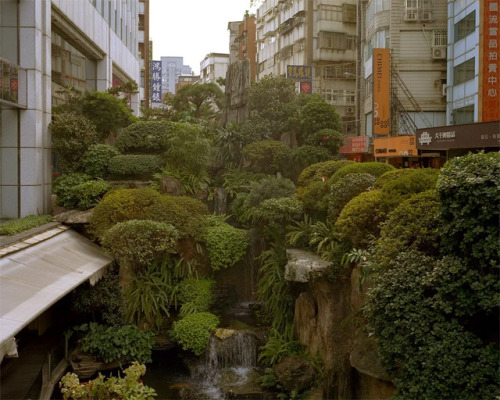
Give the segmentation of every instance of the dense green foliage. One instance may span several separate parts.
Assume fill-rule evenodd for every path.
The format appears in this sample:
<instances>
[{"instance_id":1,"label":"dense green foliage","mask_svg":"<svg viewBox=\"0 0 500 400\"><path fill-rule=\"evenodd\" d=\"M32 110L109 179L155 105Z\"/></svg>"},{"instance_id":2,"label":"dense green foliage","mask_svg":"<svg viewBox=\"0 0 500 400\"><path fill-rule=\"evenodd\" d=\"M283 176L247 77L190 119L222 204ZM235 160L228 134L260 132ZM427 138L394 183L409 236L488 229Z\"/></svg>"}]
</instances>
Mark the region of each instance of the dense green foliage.
<instances>
[{"instance_id":1,"label":"dense green foliage","mask_svg":"<svg viewBox=\"0 0 500 400\"><path fill-rule=\"evenodd\" d=\"M255 174L247 171L243 169L234 169L228 170L224 177L224 181L223 186L227 193L231 197L235 197L239 193L246 193L250 191L253 185L257 183L264 178L269 177L264 174Z\"/></svg>"},{"instance_id":2,"label":"dense green foliage","mask_svg":"<svg viewBox=\"0 0 500 400\"><path fill-rule=\"evenodd\" d=\"M364 163L352 163L343 166L339 169L332 175L328 177L332 183L337 181L341 178L348 174L357 173L366 173L371 175L376 178L389 171L394 170L394 167L389 164L378 162L366 162Z\"/></svg>"},{"instance_id":3,"label":"dense green foliage","mask_svg":"<svg viewBox=\"0 0 500 400\"><path fill-rule=\"evenodd\" d=\"M224 222L219 222L208 227L204 236L210 260L211 267L215 271L233 266L243 259L249 245L249 236L247 231L236 228Z\"/></svg>"},{"instance_id":4,"label":"dense green foliage","mask_svg":"<svg viewBox=\"0 0 500 400\"><path fill-rule=\"evenodd\" d=\"M333 182L330 187L330 196L328 196L328 219L333 222L337 219L345 205L352 199L372 187L375 181L375 177L373 175L366 173L350 173Z\"/></svg>"},{"instance_id":5,"label":"dense green foliage","mask_svg":"<svg viewBox=\"0 0 500 400\"><path fill-rule=\"evenodd\" d=\"M102 238L102 245L109 250L114 257L119 260L125 265L136 267L143 267L153 262L163 259L170 253L175 253L177 240L179 236L177 231L172 225L162 222L147 220L130 220L123 222L119 222L106 231Z\"/></svg>"},{"instance_id":6,"label":"dense green foliage","mask_svg":"<svg viewBox=\"0 0 500 400\"><path fill-rule=\"evenodd\" d=\"M304 138L304 142L306 145L317 146L321 148L327 149L331 155L335 155L339 153L340 148L344 143L343 135L341 128L339 131L332 129L326 129L326 128L309 134Z\"/></svg>"},{"instance_id":7,"label":"dense green foliage","mask_svg":"<svg viewBox=\"0 0 500 400\"><path fill-rule=\"evenodd\" d=\"M245 207L257 207L263 200L274 198L289 197L295 193L295 185L291 180L284 178L279 178L269 177L261 180L257 183L253 185L248 195L245 200Z\"/></svg>"},{"instance_id":8,"label":"dense green foliage","mask_svg":"<svg viewBox=\"0 0 500 400\"><path fill-rule=\"evenodd\" d=\"M493 152L485 154L470 154L466 156L450 160L442 169L437 186L439 197L442 205L441 212L441 217L444 223L443 232L443 244L450 253L458 255L471 264L479 263L483 267L498 266L500 258L499 233L500 206L500 154Z\"/></svg>"},{"instance_id":9,"label":"dense green foliage","mask_svg":"<svg viewBox=\"0 0 500 400\"><path fill-rule=\"evenodd\" d=\"M105 194L111 189L111 185L104 181L100 179L83 182L71 188L68 194L68 201L64 203L66 208L77 208L81 210L87 210L96 206Z\"/></svg>"},{"instance_id":10,"label":"dense green foliage","mask_svg":"<svg viewBox=\"0 0 500 400\"><path fill-rule=\"evenodd\" d=\"M52 215L42 215L34 216L36 215L31 215L19 219L7 221L7 222L0 224L0 235L13 235L48 223L52 221Z\"/></svg>"},{"instance_id":11,"label":"dense green foliage","mask_svg":"<svg viewBox=\"0 0 500 400\"><path fill-rule=\"evenodd\" d=\"M278 172L284 172L289 160L290 148L282 142L277 140L264 140L251 143L243 148L243 155L248 163L248 169L255 173L262 173L272 175Z\"/></svg>"},{"instance_id":12,"label":"dense green foliage","mask_svg":"<svg viewBox=\"0 0 500 400\"><path fill-rule=\"evenodd\" d=\"M226 126L215 131L214 135L215 135L213 142L216 160L220 163L220 165L226 168L240 168L243 160L242 151L244 147L252 142L254 138L247 136L241 126L233 122L231 124L227 124Z\"/></svg>"},{"instance_id":13,"label":"dense green foliage","mask_svg":"<svg viewBox=\"0 0 500 400\"><path fill-rule=\"evenodd\" d=\"M299 108L298 123L298 138L300 143L314 145L324 145L331 150L333 155L337 152L343 142L342 137L342 129L340 117L333 106L323 99L319 97L310 97L312 98ZM318 132L324 130L329 130L324 134L319 136ZM323 140L323 136L330 136L328 140ZM330 148L329 143L335 147ZM340 138L340 144L336 143Z\"/></svg>"},{"instance_id":14,"label":"dense green foliage","mask_svg":"<svg viewBox=\"0 0 500 400\"><path fill-rule=\"evenodd\" d=\"M388 203L392 203L394 204L408 198L417 193L433 189L435 189L439 173L439 170L433 169L411 169L411 173L402 174L395 179L391 179L387 181L381 186L381 190L386 198Z\"/></svg>"},{"instance_id":15,"label":"dense green foliage","mask_svg":"<svg viewBox=\"0 0 500 400\"><path fill-rule=\"evenodd\" d=\"M143 384L139 377L144 375L146 371L146 366L133 362L130 366L123 371L124 377L111 377L107 379L100 373L97 378L80 384L78 376L73 373L68 373L61 378L60 385L64 400L112 399L117 400L127 400L131 399L138 400L153 400L156 395L155 390Z\"/></svg>"},{"instance_id":16,"label":"dense green foliage","mask_svg":"<svg viewBox=\"0 0 500 400\"><path fill-rule=\"evenodd\" d=\"M291 197L272 198L264 200L256 207L252 213L252 220L254 225L273 227L285 227L295 220L300 219L303 213L303 208L301 203L296 196Z\"/></svg>"},{"instance_id":17,"label":"dense green foliage","mask_svg":"<svg viewBox=\"0 0 500 400\"><path fill-rule=\"evenodd\" d=\"M55 179L53 185L53 191L57 196L57 204L64 207L69 208L75 208L78 201L78 199L75 199L74 192L75 187L92 179L90 175L85 174L81 173L67 173L69 174L64 174Z\"/></svg>"},{"instance_id":18,"label":"dense green foliage","mask_svg":"<svg viewBox=\"0 0 500 400\"><path fill-rule=\"evenodd\" d=\"M89 147L89 149L85 152L83 160L83 166L85 173L95 178L103 178L107 177L109 170L109 166L110 160L114 157L119 155L120 153L116 147L105 144L96 144Z\"/></svg>"},{"instance_id":19,"label":"dense green foliage","mask_svg":"<svg viewBox=\"0 0 500 400\"><path fill-rule=\"evenodd\" d=\"M117 360L130 361L137 361L143 363L151 362L151 354L155 338L155 334L151 331L147 330L140 330L134 325L126 325L119 327L106 326L95 323L90 323L88 327L88 332L81 341L82 351L94 355L100 359L107 363Z\"/></svg>"},{"instance_id":20,"label":"dense green foliage","mask_svg":"<svg viewBox=\"0 0 500 400\"><path fill-rule=\"evenodd\" d=\"M152 155L134 155L129 154L125 155L120 155L113 157L110 161L108 166L110 175L115 178L126 178L130 177L135 178L140 178L145 177L149 178L156 172L160 171L162 166L164 163L160 156Z\"/></svg>"},{"instance_id":21,"label":"dense green foliage","mask_svg":"<svg viewBox=\"0 0 500 400\"><path fill-rule=\"evenodd\" d=\"M297 196L303 203L304 210L316 220L325 220L331 195L330 197L330 185L320 179L321 180L312 182L307 187L299 187L297 191Z\"/></svg>"},{"instance_id":22,"label":"dense green foliage","mask_svg":"<svg viewBox=\"0 0 500 400\"><path fill-rule=\"evenodd\" d=\"M207 312L213 304L214 302L213 290L216 284L215 280L207 279L185 279L180 284L178 298L182 304L179 315L183 317L192 313Z\"/></svg>"},{"instance_id":23,"label":"dense green foliage","mask_svg":"<svg viewBox=\"0 0 500 400\"><path fill-rule=\"evenodd\" d=\"M202 355L208 345L209 339L212 333L219 324L219 319L214 315L208 312L202 312L200 313L194 313L190 314L178 321L174 322L172 330L170 332L170 336L172 340L182 346L183 350L188 350L199 356Z\"/></svg>"},{"instance_id":24,"label":"dense green foliage","mask_svg":"<svg viewBox=\"0 0 500 400\"><path fill-rule=\"evenodd\" d=\"M378 340L382 361L390 373L396 376L396 399L438 399L479 399L494 398L499 395L498 384L498 350L482 336L485 332L479 327L489 319L492 324L496 319L498 300L498 277L492 274L484 275L476 268L469 268L460 260L452 257L436 260L417 252L400 253L397 259L391 260L387 269L381 270L374 277L366 312L370 319L371 331Z\"/></svg>"},{"instance_id":25,"label":"dense green foliage","mask_svg":"<svg viewBox=\"0 0 500 400\"><path fill-rule=\"evenodd\" d=\"M177 129L177 124L167 121L138 121L122 129L119 133L115 143L116 148L122 152L131 154L135 153L139 154L160 153L168 149L168 139L174 130Z\"/></svg>"},{"instance_id":26,"label":"dense green foliage","mask_svg":"<svg viewBox=\"0 0 500 400\"><path fill-rule=\"evenodd\" d=\"M289 328L293 327L291 326L283 333L281 333L275 329L271 329L268 340L264 346L260 349L259 360L265 365L270 367L279 362L286 356L293 355L301 355L303 352L303 345L298 341L293 339L293 331Z\"/></svg>"},{"instance_id":27,"label":"dense green foliage","mask_svg":"<svg viewBox=\"0 0 500 400\"><path fill-rule=\"evenodd\" d=\"M223 93L217 84L211 82L209 83L199 83L195 85L185 85L177 90L172 102L173 108L178 112L178 118L187 120L212 119L216 119L218 114L223 108L224 97Z\"/></svg>"},{"instance_id":28,"label":"dense green foliage","mask_svg":"<svg viewBox=\"0 0 500 400\"><path fill-rule=\"evenodd\" d=\"M301 173L298 179L298 186L305 187L314 182L321 182L323 177L325 177L325 180L331 178L335 173L337 171L345 166L353 163L353 161L343 160L331 160L311 165L304 169Z\"/></svg>"},{"instance_id":29,"label":"dense green foliage","mask_svg":"<svg viewBox=\"0 0 500 400\"><path fill-rule=\"evenodd\" d=\"M404 168L406 169L398 169L390 170L377 177L374 185L376 189L380 189L386 182L398 179L403 176L412 174L414 170L412 169Z\"/></svg>"},{"instance_id":30,"label":"dense green foliage","mask_svg":"<svg viewBox=\"0 0 500 400\"><path fill-rule=\"evenodd\" d=\"M314 164L323 162L328 160L332 157L329 150L327 148L307 145L303 145L291 150L290 153L290 158L293 163L294 167L300 171L309 166Z\"/></svg>"},{"instance_id":31,"label":"dense green foliage","mask_svg":"<svg viewBox=\"0 0 500 400\"><path fill-rule=\"evenodd\" d=\"M90 120L80 115L71 113L62 113L58 114L54 114L53 119L49 126L51 132L52 142L52 147L58 156L57 161L64 172L77 172L83 169L83 161L85 152L93 145L98 142L98 137L95 126Z\"/></svg>"}]
</instances>

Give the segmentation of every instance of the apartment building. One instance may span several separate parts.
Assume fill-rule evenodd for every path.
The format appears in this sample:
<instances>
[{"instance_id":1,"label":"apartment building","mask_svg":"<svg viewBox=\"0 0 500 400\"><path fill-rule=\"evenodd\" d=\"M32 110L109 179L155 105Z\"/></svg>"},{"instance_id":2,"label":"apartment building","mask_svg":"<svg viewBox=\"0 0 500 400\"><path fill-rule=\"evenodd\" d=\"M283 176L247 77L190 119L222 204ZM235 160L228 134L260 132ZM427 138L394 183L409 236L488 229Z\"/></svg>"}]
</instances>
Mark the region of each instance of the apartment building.
<instances>
[{"instance_id":1,"label":"apartment building","mask_svg":"<svg viewBox=\"0 0 500 400\"><path fill-rule=\"evenodd\" d=\"M175 94L175 87L179 80L179 76L184 75L192 75L192 70L190 66L184 64L183 57L165 56L167 57L161 57L162 78L162 92L164 93L168 92L174 94Z\"/></svg>"},{"instance_id":2,"label":"apartment building","mask_svg":"<svg viewBox=\"0 0 500 400\"><path fill-rule=\"evenodd\" d=\"M286 76L297 81L297 90L318 94L335 107L342 119L343 131L345 135L354 135L356 130L356 112L355 108L356 88L356 0L347 0L340 2L333 0L265 0L257 11L256 29L257 33L257 79L269 73ZM302 71L311 71L310 75L305 76Z\"/></svg>"},{"instance_id":3,"label":"apartment building","mask_svg":"<svg viewBox=\"0 0 500 400\"><path fill-rule=\"evenodd\" d=\"M1 0L0 5L0 63L1 67L0 126L0 218L5 219L22 217L27 215L49 213L51 209L51 144L48 126L51 120L51 107L61 100L58 92L66 87L103 91L117 83L132 80L139 82L140 74L138 55L138 12L140 7L138 0L91 0L73 1L61 0L43 1L21 0ZM139 95L133 95L130 104L135 113L139 113Z\"/></svg>"},{"instance_id":4,"label":"apartment building","mask_svg":"<svg viewBox=\"0 0 500 400\"><path fill-rule=\"evenodd\" d=\"M141 108L149 109L150 105L150 72L151 60L149 34L149 0L139 0L138 19L138 55L140 67L140 79L138 83L139 87L140 103Z\"/></svg>"},{"instance_id":5,"label":"apartment building","mask_svg":"<svg viewBox=\"0 0 500 400\"><path fill-rule=\"evenodd\" d=\"M220 78L225 79L229 64L229 54L223 53L208 53L205 57L200 63L200 83L215 83L220 86L223 91L223 87L216 81Z\"/></svg>"}]
</instances>

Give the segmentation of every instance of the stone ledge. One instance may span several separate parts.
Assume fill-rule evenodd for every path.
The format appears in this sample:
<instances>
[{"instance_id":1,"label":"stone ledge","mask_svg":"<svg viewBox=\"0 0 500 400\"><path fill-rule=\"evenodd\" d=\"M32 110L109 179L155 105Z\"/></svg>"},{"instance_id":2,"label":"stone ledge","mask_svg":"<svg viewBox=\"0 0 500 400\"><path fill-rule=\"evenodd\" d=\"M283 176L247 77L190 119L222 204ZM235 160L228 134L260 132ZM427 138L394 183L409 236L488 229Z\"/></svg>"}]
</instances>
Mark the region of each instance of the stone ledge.
<instances>
[{"instance_id":1,"label":"stone ledge","mask_svg":"<svg viewBox=\"0 0 500 400\"><path fill-rule=\"evenodd\" d=\"M323 260L321 257L314 253L298 249L287 249L286 252L288 262L285 268L285 279L289 281L296 282L306 283L314 279L322 277L330 264L330 262Z\"/></svg>"}]
</instances>

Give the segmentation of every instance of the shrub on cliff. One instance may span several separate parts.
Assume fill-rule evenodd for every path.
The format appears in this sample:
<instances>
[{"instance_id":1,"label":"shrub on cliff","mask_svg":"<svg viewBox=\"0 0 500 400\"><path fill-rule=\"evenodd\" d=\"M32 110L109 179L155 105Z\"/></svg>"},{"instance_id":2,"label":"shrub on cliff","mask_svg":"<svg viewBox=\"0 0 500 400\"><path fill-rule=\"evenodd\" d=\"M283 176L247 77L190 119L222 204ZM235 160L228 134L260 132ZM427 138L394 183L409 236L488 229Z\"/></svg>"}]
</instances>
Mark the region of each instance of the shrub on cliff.
<instances>
[{"instance_id":1,"label":"shrub on cliff","mask_svg":"<svg viewBox=\"0 0 500 400\"><path fill-rule=\"evenodd\" d=\"M210 337L212 333L219 324L219 319L213 314L205 312L190 314L178 321L174 322L172 329L170 332L170 338L181 346L185 350L192 351L195 355L199 356L203 354L209 342Z\"/></svg>"}]
</instances>

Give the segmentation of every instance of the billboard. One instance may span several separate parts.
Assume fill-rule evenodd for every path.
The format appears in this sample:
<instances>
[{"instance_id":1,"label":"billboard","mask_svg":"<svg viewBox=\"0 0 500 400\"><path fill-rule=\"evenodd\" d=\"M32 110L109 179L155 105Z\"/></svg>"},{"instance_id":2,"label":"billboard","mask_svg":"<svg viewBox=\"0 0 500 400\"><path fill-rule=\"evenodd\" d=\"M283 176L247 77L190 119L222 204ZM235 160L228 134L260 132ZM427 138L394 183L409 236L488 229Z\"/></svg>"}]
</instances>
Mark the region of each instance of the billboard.
<instances>
[{"instance_id":1,"label":"billboard","mask_svg":"<svg viewBox=\"0 0 500 400\"><path fill-rule=\"evenodd\" d=\"M344 145L340 147L339 153L343 154L362 153L368 153L368 136L358 136L356 137L346 137Z\"/></svg>"},{"instance_id":2,"label":"billboard","mask_svg":"<svg viewBox=\"0 0 500 400\"><path fill-rule=\"evenodd\" d=\"M399 136L395 136L384 138L374 138L374 153L375 157L416 157L418 154L416 144L416 140L415 135L403 135Z\"/></svg>"},{"instance_id":3,"label":"billboard","mask_svg":"<svg viewBox=\"0 0 500 400\"><path fill-rule=\"evenodd\" d=\"M151 63L151 103L162 103L162 83L161 79L162 65L161 61L157 61L153 60Z\"/></svg>"},{"instance_id":4,"label":"billboard","mask_svg":"<svg viewBox=\"0 0 500 400\"><path fill-rule=\"evenodd\" d=\"M302 65L287 65L287 79L302 80L312 80L312 66Z\"/></svg>"},{"instance_id":5,"label":"billboard","mask_svg":"<svg viewBox=\"0 0 500 400\"><path fill-rule=\"evenodd\" d=\"M390 131L390 75L390 49L377 48L373 50L373 135L389 135Z\"/></svg>"},{"instance_id":6,"label":"billboard","mask_svg":"<svg viewBox=\"0 0 500 400\"><path fill-rule=\"evenodd\" d=\"M485 0L480 2L481 12L482 32L480 40L480 65L479 69L481 74L480 83L481 87L480 91L481 99L481 121L483 122L500 120L500 70L499 51L500 43L499 18L500 16L498 0Z\"/></svg>"}]
</instances>

